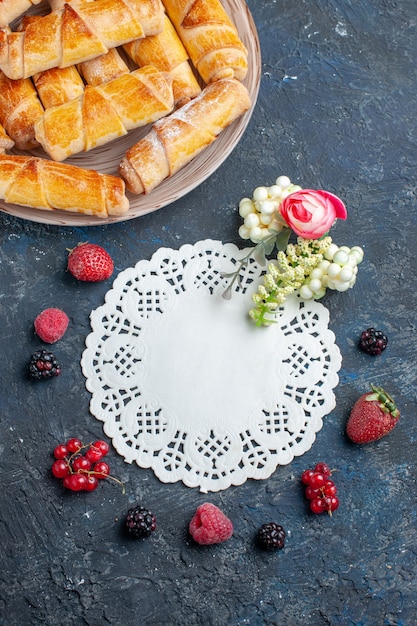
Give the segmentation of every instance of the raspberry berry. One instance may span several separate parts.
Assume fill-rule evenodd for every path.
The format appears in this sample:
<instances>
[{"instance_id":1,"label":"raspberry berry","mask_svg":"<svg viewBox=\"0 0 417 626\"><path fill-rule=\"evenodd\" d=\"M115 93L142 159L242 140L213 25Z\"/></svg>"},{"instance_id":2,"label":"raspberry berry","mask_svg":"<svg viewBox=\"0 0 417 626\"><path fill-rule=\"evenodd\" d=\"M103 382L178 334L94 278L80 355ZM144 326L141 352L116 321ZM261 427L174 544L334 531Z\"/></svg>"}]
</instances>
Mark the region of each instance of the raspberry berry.
<instances>
[{"instance_id":1,"label":"raspberry berry","mask_svg":"<svg viewBox=\"0 0 417 626\"><path fill-rule=\"evenodd\" d=\"M31 356L29 364L29 374L32 379L37 380L44 380L52 378L61 374L61 367L58 363L56 358L53 353L46 350L39 350L34 353Z\"/></svg>"},{"instance_id":2,"label":"raspberry berry","mask_svg":"<svg viewBox=\"0 0 417 626\"><path fill-rule=\"evenodd\" d=\"M194 541L202 545L207 545L221 543L229 539L233 533L233 525L229 518L217 507L210 503L204 503L198 507L194 515L189 524L189 531Z\"/></svg>"},{"instance_id":3,"label":"raspberry berry","mask_svg":"<svg viewBox=\"0 0 417 626\"><path fill-rule=\"evenodd\" d=\"M66 331L69 323L69 318L65 312L57 308L48 308L41 312L34 320L34 328L36 333L43 342L52 344L62 338Z\"/></svg>"},{"instance_id":4,"label":"raspberry berry","mask_svg":"<svg viewBox=\"0 0 417 626\"><path fill-rule=\"evenodd\" d=\"M380 330L371 327L361 333L359 341L359 346L361 350L373 356L381 354L386 348L388 343L388 339L386 335Z\"/></svg>"},{"instance_id":5,"label":"raspberry berry","mask_svg":"<svg viewBox=\"0 0 417 626\"><path fill-rule=\"evenodd\" d=\"M258 530L257 537L257 541L258 545L264 549L269 550L283 549L286 535L284 528L280 525L274 522L270 522L262 525Z\"/></svg>"},{"instance_id":6,"label":"raspberry berry","mask_svg":"<svg viewBox=\"0 0 417 626\"><path fill-rule=\"evenodd\" d=\"M156 519L154 515L150 510L143 506L138 505L129 509L125 518L125 529L129 535L135 538L148 538L156 528Z\"/></svg>"}]
</instances>

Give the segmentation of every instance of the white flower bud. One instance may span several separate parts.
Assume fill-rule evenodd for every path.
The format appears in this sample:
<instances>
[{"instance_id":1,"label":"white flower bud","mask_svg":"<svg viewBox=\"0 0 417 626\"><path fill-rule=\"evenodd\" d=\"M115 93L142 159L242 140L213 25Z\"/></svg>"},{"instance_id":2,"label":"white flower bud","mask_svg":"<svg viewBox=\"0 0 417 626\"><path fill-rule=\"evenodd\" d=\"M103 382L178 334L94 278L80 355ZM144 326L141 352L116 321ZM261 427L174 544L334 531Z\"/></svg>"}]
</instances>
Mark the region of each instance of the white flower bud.
<instances>
[{"instance_id":1,"label":"white flower bud","mask_svg":"<svg viewBox=\"0 0 417 626\"><path fill-rule=\"evenodd\" d=\"M239 215L243 218L244 218L250 213L254 212L255 208L252 201L248 198L244 198L240 201L239 206Z\"/></svg>"},{"instance_id":2,"label":"white flower bud","mask_svg":"<svg viewBox=\"0 0 417 626\"><path fill-rule=\"evenodd\" d=\"M308 286L309 285L303 284L305 285L302 285L299 292L302 299L308 300L313 298L313 293Z\"/></svg>"},{"instance_id":3,"label":"white flower bud","mask_svg":"<svg viewBox=\"0 0 417 626\"><path fill-rule=\"evenodd\" d=\"M256 201L260 202L266 200L268 197L268 191L267 187L263 186L256 188L253 193L253 199Z\"/></svg>"},{"instance_id":4,"label":"white flower bud","mask_svg":"<svg viewBox=\"0 0 417 626\"><path fill-rule=\"evenodd\" d=\"M260 220L258 214L252 213L250 213L245 217L244 222L245 226L250 229L259 225Z\"/></svg>"},{"instance_id":5,"label":"white flower bud","mask_svg":"<svg viewBox=\"0 0 417 626\"><path fill-rule=\"evenodd\" d=\"M339 248L339 249L333 256L333 262L338 264L341 266L343 266L347 264L349 260L349 255L343 250Z\"/></svg>"},{"instance_id":6,"label":"white flower bud","mask_svg":"<svg viewBox=\"0 0 417 626\"><path fill-rule=\"evenodd\" d=\"M238 232L240 237L245 240L250 239L250 232L248 228L243 224L244 225L241 225Z\"/></svg>"},{"instance_id":7,"label":"white flower bud","mask_svg":"<svg viewBox=\"0 0 417 626\"><path fill-rule=\"evenodd\" d=\"M291 182L290 178L287 176L279 176L276 180L276 185L282 188L282 189L286 189L290 186Z\"/></svg>"},{"instance_id":8,"label":"white flower bud","mask_svg":"<svg viewBox=\"0 0 417 626\"><path fill-rule=\"evenodd\" d=\"M339 248L336 243L332 243L324 254L325 259L332 261L333 259L333 257L339 249Z\"/></svg>"}]
</instances>

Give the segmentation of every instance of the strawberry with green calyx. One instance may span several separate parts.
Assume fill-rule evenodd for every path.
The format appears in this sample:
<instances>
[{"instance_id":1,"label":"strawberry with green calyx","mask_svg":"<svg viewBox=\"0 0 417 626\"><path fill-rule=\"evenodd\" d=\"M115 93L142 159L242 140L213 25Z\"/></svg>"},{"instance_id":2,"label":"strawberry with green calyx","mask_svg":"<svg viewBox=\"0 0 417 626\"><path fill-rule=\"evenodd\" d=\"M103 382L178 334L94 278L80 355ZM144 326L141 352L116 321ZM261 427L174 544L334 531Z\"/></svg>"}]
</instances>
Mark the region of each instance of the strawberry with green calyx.
<instances>
[{"instance_id":1,"label":"strawberry with green calyx","mask_svg":"<svg viewBox=\"0 0 417 626\"><path fill-rule=\"evenodd\" d=\"M396 425L400 417L400 411L398 410L392 397L381 388L371 385L372 391L362 395L356 402L349 416L346 428L346 433L349 439L355 443L362 444L373 442L379 440L390 432Z\"/></svg>"},{"instance_id":2,"label":"strawberry with green calyx","mask_svg":"<svg viewBox=\"0 0 417 626\"><path fill-rule=\"evenodd\" d=\"M86 242L78 244L74 249L69 250L68 262L67 269L75 278L81 281L96 282L106 280L112 275L114 268L113 260L107 251L99 245Z\"/></svg>"}]
</instances>

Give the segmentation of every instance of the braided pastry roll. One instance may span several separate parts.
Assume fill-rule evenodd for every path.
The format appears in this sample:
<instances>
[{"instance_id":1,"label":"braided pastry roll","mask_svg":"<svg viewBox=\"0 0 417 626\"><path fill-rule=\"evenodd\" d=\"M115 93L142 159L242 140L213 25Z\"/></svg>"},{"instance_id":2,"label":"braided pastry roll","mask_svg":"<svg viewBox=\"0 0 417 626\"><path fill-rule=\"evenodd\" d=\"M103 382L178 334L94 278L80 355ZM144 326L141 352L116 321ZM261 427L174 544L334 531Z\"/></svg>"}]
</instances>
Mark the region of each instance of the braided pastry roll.
<instances>
[{"instance_id":1,"label":"braided pastry roll","mask_svg":"<svg viewBox=\"0 0 417 626\"><path fill-rule=\"evenodd\" d=\"M85 0L74 5L64 4L63 7L29 23L22 32L11 32L9 28L0 29L0 68L10 79L18 79L32 76L36 73L55 67L66 67L88 60L105 53L110 49L135 39L155 34L161 31L163 26L163 7L160 0Z\"/></svg>"},{"instance_id":2,"label":"braided pastry roll","mask_svg":"<svg viewBox=\"0 0 417 626\"><path fill-rule=\"evenodd\" d=\"M120 55L116 48L112 48L105 54L90 60L84 62L78 65L78 69L87 84L94 86L96 86L115 79L122 74L129 72L129 68Z\"/></svg>"},{"instance_id":3,"label":"braided pastry roll","mask_svg":"<svg viewBox=\"0 0 417 626\"><path fill-rule=\"evenodd\" d=\"M136 194L148 193L166 178L174 174L189 162L216 139L220 132L248 110L251 104L249 94L246 88L241 82L234 79L223 79L207 85L200 95L170 115L154 124L152 130L141 140L128 150L119 167L119 173L126 182L127 189Z\"/></svg>"},{"instance_id":4,"label":"braided pastry roll","mask_svg":"<svg viewBox=\"0 0 417 626\"><path fill-rule=\"evenodd\" d=\"M138 66L151 65L155 66L158 70L169 73L172 81L175 104L181 105L193 98L201 92L201 88L188 61L188 55L173 25L166 14L162 32L156 35L136 40L124 45L124 50Z\"/></svg>"},{"instance_id":5,"label":"braided pastry roll","mask_svg":"<svg viewBox=\"0 0 417 626\"><path fill-rule=\"evenodd\" d=\"M35 88L30 79L22 79L14 81L8 78L4 73L0 71L0 122L4 127L8 135L14 140L16 147L22 150L31 150L39 145L35 138L35 122L43 116L44 111Z\"/></svg>"},{"instance_id":6,"label":"braided pastry roll","mask_svg":"<svg viewBox=\"0 0 417 626\"><path fill-rule=\"evenodd\" d=\"M75 66L70 66L65 68L53 68L34 74L32 80L40 100L45 109L62 104L79 96L84 92L84 84L82 79ZM20 22L17 30L20 32L26 30L30 24L42 19L41 15L25 15Z\"/></svg>"},{"instance_id":7,"label":"braided pastry roll","mask_svg":"<svg viewBox=\"0 0 417 626\"><path fill-rule=\"evenodd\" d=\"M119 177L101 174L93 170L87 170L70 165L58 163L35 157L0 154L0 198L10 203L37 209L70 211L104 218L113 215L117 216L125 214L129 208L129 202L125 195L125 188L124 183Z\"/></svg>"},{"instance_id":8,"label":"braided pastry roll","mask_svg":"<svg viewBox=\"0 0 417 626\"><path fill-rule=\"evenodd\" d=\"M80 75L75 66L71 66L64 68L54 68L35 74L32 79L40 100L46 110L54 106L59 106L76 98L81 96L84 91L84 84Z\"/></svg>"},{"instance_id":9,"label":"braided pastry roll","mask_svg":"<svg viewBox=\"0 0 417 626\"><path fill-rule=\"evenodd\" d=\"M42 0L0 0L0 28L3 28L9 25L13 20L17 18L33 5L39 4Z\"/></svg>"},{"instance_id":10,"label":"braided pastry roll","mask_svg":"<svg viewBox=\"0 0 417 626\"><path fill-rule=\"evenodd\" d=\"M232 77L243 81L248 71L247 50L240 38L236 29L219 0L163 0L167 13L184 45L193 64L206 84L222 78Z\"/></svg>"},{"instance_id":11,"label":"braided pastry roll","mask_svg":"<svg viewBox=\"0 0 417 626\"><path fill-rule=\"evenodd\" d=\"M131 129L146 125L168 114L174 108L174 102L171 83L163 74L150 65L121 76L100 86L95 87L87 85L82 96L61 106L48 109L35 125L35 138L54 161L62 161L72 155L95 148L126 134Z\"/></svg>"}]
</instances>

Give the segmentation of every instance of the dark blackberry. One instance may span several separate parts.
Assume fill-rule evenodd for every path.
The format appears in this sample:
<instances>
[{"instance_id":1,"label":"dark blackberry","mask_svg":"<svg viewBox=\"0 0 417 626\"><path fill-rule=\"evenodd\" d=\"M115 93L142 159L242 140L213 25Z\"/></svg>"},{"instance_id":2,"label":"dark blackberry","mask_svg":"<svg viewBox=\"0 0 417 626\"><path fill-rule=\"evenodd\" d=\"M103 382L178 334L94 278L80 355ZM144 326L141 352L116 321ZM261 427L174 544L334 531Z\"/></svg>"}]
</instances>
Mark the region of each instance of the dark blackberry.
<instances>
[{"instance_id":1,"label":"dark blackberry","mask_svg":"<svg viewBox=\"0 0 417 626\"><path fill-rule=\"evenodd\" d=\"M359 348L368 354L373 355L377 355L381 354L383 350L387 347L388 339L386 335L381 331L371 327L361 333L359 343Z\"/></svg>"},{"instance_id":2,"label":"dark blackberry","mask_svg":"<svg viewBox=\"0 0 417 626\"><path fill-rule=\"evenodd\" d=\"M152 512L145 507L141 506L134 506L128 510L125 519L125 529L130 536L137 538L149 537L156 528L156 519Z\"/></svg>"},{"instance_id":3,"label":"dark blackberry","mask_svg":"<svg viewBox=\"0 0 417 626\"><path fill-rule=\"evenodd\" d=\"M60 375L61 371L61 367L58 363L53 353L46 350L39 350L31 355L29 366L29 374L32 379L39 380L48 379Z\"/></svg>"},{"instance_id":4,"label":"dark blackberry","mask_svg":"<svg viewBox=\"0 0 417 626\"><path fill-rule=\"evenodd\" d=\"M270 522L263 525L259 528L257 535L257 542L259 546L265 549L270 550L282 549L284 547L284 543L286 535L285 531L282 526L274 522Z\"/></svg>"}]
</instances>

